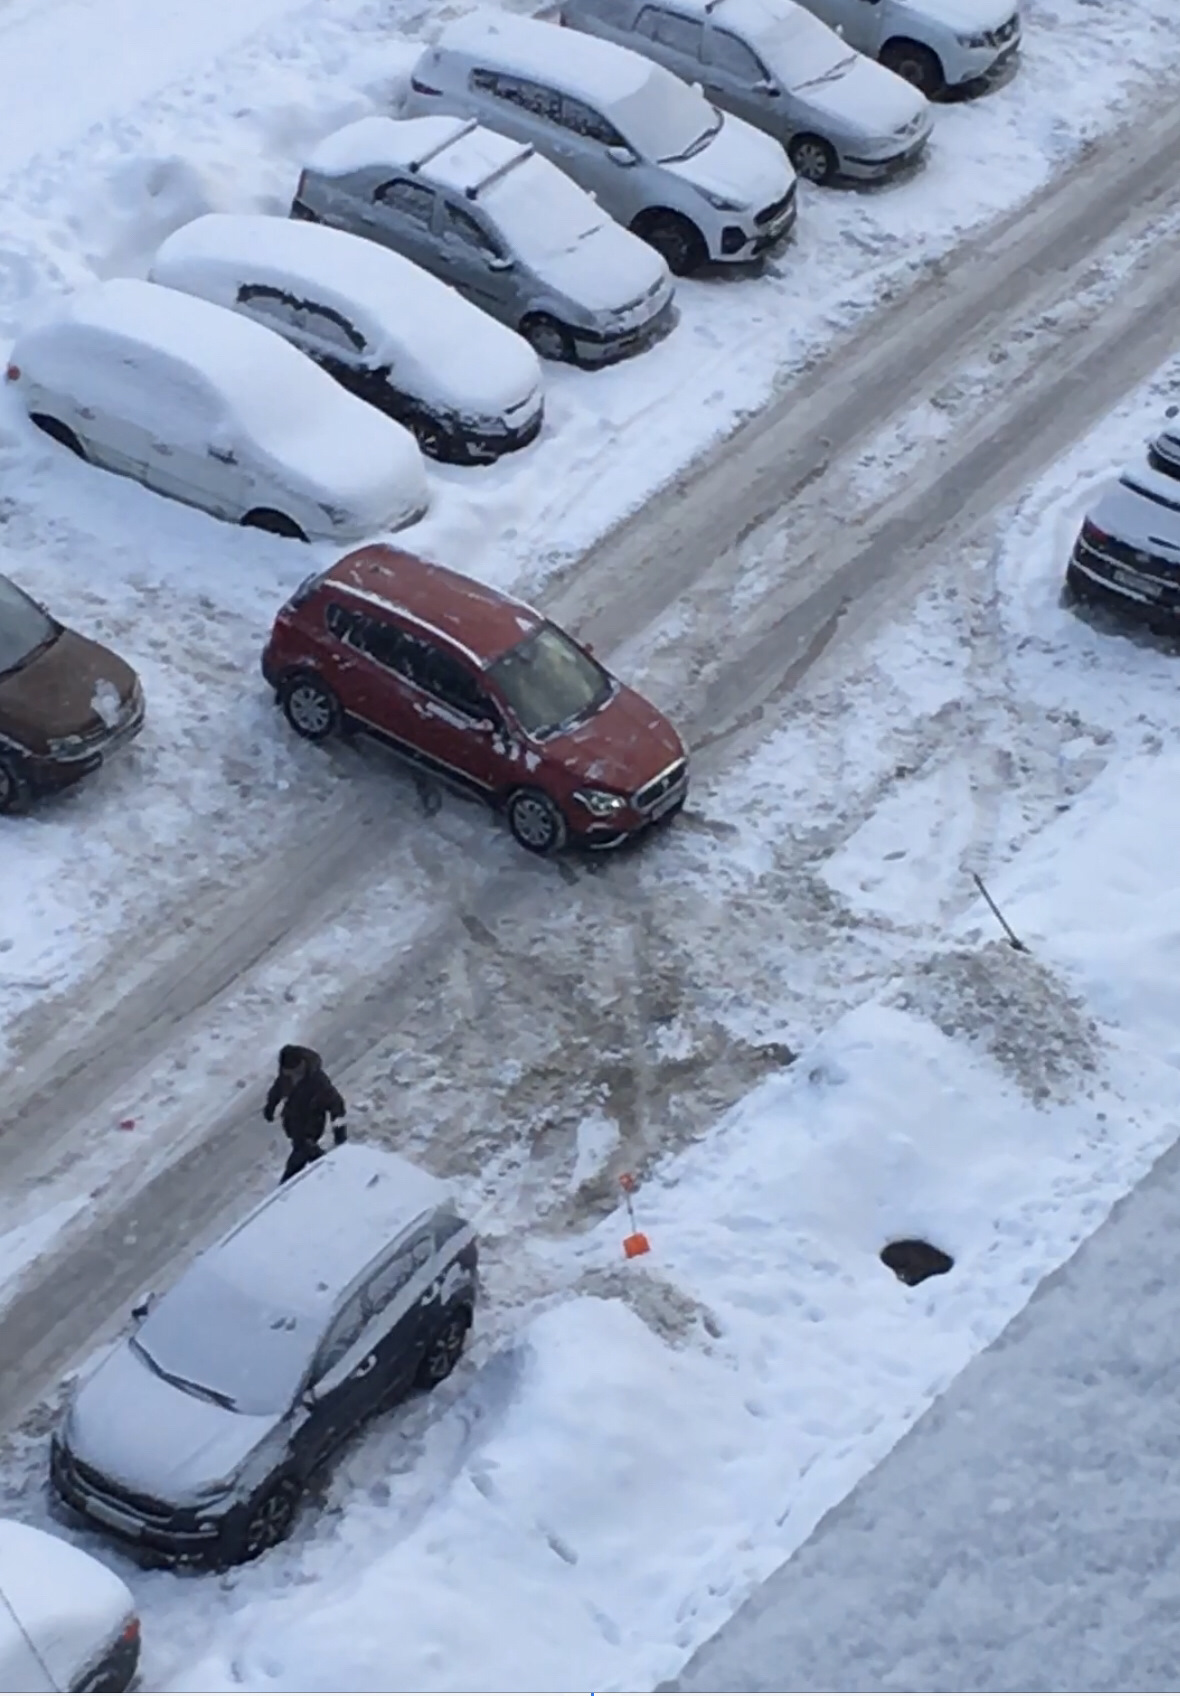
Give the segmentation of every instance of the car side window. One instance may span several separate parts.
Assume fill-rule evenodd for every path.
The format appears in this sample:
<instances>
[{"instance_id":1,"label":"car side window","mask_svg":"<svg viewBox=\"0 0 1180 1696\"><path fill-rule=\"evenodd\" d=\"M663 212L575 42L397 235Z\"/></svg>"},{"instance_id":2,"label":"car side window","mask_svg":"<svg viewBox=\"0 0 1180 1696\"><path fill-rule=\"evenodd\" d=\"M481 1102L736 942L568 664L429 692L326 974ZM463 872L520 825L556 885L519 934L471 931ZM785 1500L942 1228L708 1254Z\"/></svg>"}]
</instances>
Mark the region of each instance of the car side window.
<instances>
[{"instance_id":1,"label":"car side window","mask_svg":"<svg viewBox=\"0 0 1180 1696\"><path fill-rule=\"evenodd\" d=\"M491 94L498 99L515 105L553 122L560 123L561 97L554 91L529 80L485 69L472 69L469 78L469 88L473 91Z\"/></svg>"},{"instance_id":2,"label":"car side window","mask_svg":"<svg viewBox=\"0 0 1180 1696\"><path fill-rule=\"evenodd\" d=\"M420 1233L374 1274L363 1291L366 1312L371 1319L384 1311L417 1273L430 1261L434 1253L433 1235L431 1229Z\"/></svg>"},{"instance_id":3,"label":"car side window","mask_svg":"<svg viewBox=\"0 0 1180 1696\"><path fill-rule=\"evenodd\" d=\"M640 14L635 26L637 33L686 56L698 59L702 57L704 24L655 7L646 7Z\"/></svg>"},{"instance_id":4,"label":"car side window","mask_svg":"<svg viewBox=\"0 0 1180 1696\"><path fill-rule=\"evenodd\" d=\"M318 1381L329 1374L359 1338L366 1322L367 1316L361 1295L357 1294L351 1298L333 1322L321 1347L314 1370L314 1381Z\"/></svg>"},{"instance_id":5,"label":"car side window","mask_svg":"<svg viewBox=\"0 0 1180 1696\"><path fill-rule=\"evenodd\" d=\"M458 660L441 650L422 644L422 654L416 679L426 691L445 704L475 721L497 718L491 699L480 686L474 674Z\"/></svg>"},{"instance_id":6,"label":"car side window","mask_svg":"<svg viewBox=\"0 0 1180 1696\"><path fill-rule=\"evenodd\" d=\"M273 325L280 331L298 329L298 305L294 297L285 291L266 285L247 285L239 287L236 298L238 304L250 308L252 316L256 316Z\"/></svg>"},{"instance_id":7,"label":"car side window","mask_svg":"<svg viewBox=\"0 0 1180 1696\"><path fill-rule=\"evenodd\" d=\"M458 240L476 250L485 258L496 258L503 257L502 249L498 243L475 218L460 208L447 204L444 208L444 229Z\"/></svg>"},{"instance_id":8,"label":"car side window","mask_svg":"<svg viewBox=\"0 0 1180 1696\"><path fill-rule=\"evenodd\" d=\"M367 619L358 644L369 657L384 667L413 680L413 639L396 627L377 619Z\"/></svg>"},{"instance_id":9,"label":"car side window","mask_svg":"<svg viewBox=\"0 0 1180 1696\"><path fill-rule=\"evenodd\" d=\"M325 622L330 634L339 641L364 650L364 630L369 622L365 615L356 609L334 602L328 602L325 613Z\"/></svg>"},{"instance_id":10,"label":"car side window","mask_svg":"<svg viewBox=\"0 0 1180 1696\"><path fill-rule=\"evenodd\" d=\"M713 66L747 85L752 86L771 80L766 69L752 50L735 36L721 29L714 29L711 38L711 61Z\"/></svg>"},{"instance_id":11,"label":"car side window","mask_svg":"<svg viewBox=\"0 0 1180 1696\"><path fill-rule=\"evenodd\" d=\"M409 220L426 229L432 226L435 192L424 185L398 178L390 180L380 185L374 192L374 201L389 206Z\"/></svg>"},{"instance_id":12,"label":"car side window","mask_svg":"<svg viewBox=\"0 0 1180 1696\"><path fill-rule=\"evenodd\" d=\"M346 352L363 352L365 347L364 338L344 316L331 308L322 308L306 304L299 308L300 327L309 335L317 340Z\"/></svg>"},{"instance_id":13,"label":"car side window","mask_svg":"<svg viewBox=\"0 0 1180 1696\"><path fill-rule=\"evenodd\" d=\"M581 101L563 95L561 102L561 127L573 133L599 142L606 146L620 146L625 145L619 132L599 113Z\"/></svg>"}]
</instances>

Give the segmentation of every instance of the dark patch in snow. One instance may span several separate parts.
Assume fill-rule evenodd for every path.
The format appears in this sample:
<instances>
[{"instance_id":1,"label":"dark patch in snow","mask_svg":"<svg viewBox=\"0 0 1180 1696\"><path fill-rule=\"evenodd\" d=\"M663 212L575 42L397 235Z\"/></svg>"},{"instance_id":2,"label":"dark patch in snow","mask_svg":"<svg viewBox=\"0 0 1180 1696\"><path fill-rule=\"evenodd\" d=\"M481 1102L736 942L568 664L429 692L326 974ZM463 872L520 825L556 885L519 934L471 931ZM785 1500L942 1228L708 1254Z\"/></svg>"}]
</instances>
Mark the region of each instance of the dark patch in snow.
<instances>
[{"instance_id":1,"label":"dark patch in snow","mask_svg":"<svg viewBox=\"0 0 1180 1696\"><path fill-rule=\"evenodd\" d=\"M953 1258L942 1250L920 1239L904 1239L889 1244L881 1250L880 1259L903 1283L914 1286L933 1276L943 1275L950 1271L954 1264Z\"/></svg>"}]
</instances>

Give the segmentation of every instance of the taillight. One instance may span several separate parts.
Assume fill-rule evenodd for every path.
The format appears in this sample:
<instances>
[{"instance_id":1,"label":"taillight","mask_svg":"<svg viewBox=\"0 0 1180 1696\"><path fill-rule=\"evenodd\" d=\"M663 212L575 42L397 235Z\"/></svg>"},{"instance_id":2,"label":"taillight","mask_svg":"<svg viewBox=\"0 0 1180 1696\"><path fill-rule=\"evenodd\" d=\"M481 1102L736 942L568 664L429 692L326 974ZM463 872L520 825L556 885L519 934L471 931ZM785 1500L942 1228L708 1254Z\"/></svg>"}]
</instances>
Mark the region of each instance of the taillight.
<instances>
[{"instance_id":1,"label":"taillight","mask_svg":"<svg viewBox=\"0 0 1180 1696\"><path fill-rule=\"evenodd\" d=\"M411 76L411 87L416 93L439 97L442 91L431 86L419 80L416 76Z\"/></svg>"},{"instance_id":2,"label":"taillight","mask_svg":"<svg viewBox=\"0 0 1180 1696\"><path fill-rule=\"evenodd\" d=\"M126 1623L121 1634L121 1641L128 1644L138 1642L140 1635L140 1623L137 1617L132 1616Z\"/></svg>"},{"instance_id":3,"label":"taillight","mask_svg":"<svg viewBox=\"0 0 1180 1696\"><path fill-rule=\"evenodd\" d=\"M1110 540L1110 535L1098 527L1090 519L1085 519L1082 528L1082 539L1093 545L1100 545Z\"/></svg>"},{"instance_id":4,"label":"taillight","mask_svg":"<svg viewBox=\"0 0 1180 1696\"><path fill-rule=\"evenodd\" d=\"M17 381L21 376L20 368L15 364L9 363L6 369L5 377L7 381Z\"/></svg>"}]
</instances>

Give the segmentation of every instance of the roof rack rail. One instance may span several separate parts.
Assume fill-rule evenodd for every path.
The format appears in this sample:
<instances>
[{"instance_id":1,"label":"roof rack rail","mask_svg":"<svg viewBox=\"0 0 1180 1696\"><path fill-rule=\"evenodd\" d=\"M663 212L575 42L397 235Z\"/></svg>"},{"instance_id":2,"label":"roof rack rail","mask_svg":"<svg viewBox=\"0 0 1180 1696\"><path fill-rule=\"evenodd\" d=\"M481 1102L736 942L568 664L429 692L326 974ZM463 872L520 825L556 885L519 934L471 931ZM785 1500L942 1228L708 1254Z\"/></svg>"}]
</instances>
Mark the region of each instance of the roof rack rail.
<instances>
[{"instance_id":1,"label":"roof rack rail","mask_svg":"<svg viewBox=\"0 0 1180 1696\"><path fill-rule=\"evenodd\" d=\"M475 200L478 195L510 172L514 168L534 155L535 149L532 144L524 144L517 153L504 161L477 183L467 186L464 192L467 199Z\"/></svg>"},{"instance_id":2,"label":"roof rack rail","mask_svg":"<svg viewBox=\"0 0 1180 1696\"><path fill-rule=\"evenodd\" d=\"M464 121L461 127L429 149L417 159L410 162L408 168L411 174L417 174L424 165L430 162L455 143L471 133L480 126L475 118Z\"/></svg>"}]
</instances>

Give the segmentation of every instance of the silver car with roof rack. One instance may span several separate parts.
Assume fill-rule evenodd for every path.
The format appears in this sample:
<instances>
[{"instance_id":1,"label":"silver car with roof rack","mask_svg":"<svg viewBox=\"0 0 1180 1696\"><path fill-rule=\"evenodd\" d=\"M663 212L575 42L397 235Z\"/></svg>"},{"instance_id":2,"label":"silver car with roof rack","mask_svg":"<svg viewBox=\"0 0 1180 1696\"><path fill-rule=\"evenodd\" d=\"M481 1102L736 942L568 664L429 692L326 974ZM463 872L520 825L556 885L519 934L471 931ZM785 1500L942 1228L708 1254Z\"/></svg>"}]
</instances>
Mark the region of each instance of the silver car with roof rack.
<instances>
[{"instance_id":1,"label":"silver car with roof rack","mask_svg":"<svg viewBox=\"0 0 1180 1696\"><path fill-rule=\"evenodd\" d=\"M366 237L394 250L451 285L469 301L522 334L541 357L594 367L637 353L663 335L675 323L674 286L666 263L651 247L621 227L560 170L532 148L457 116L408 119L367 117L331 135L317 148L301 175L290 214Z\"/></svg>"},{"instance_id":2,"label":"silver car with roof rack","mask_svg":"<svg viewBox=\"0 0 1180 1696\"><path fill-rule=\"evenodd\" d=\"M409 116L448 114L477 119L543 153L597 199L612 216L659 251L675 274L690 274L711 261L739 264L757 259L791 230L796 218L796 176L780 143L740 119L723 113L697 90L631 49L509 12L477 10L448 23L414 66L404 108Z\"/></svg>"},{"instance_id":3,"label":"silver car with roof rack","mask_svg":"<svg viewBox=\"0 0 1180 1696\"><path fill-rule=\"evenodd\" d=\"M472 1322L476 1298L477 1252L474 1232L455 1207L446 1185L398 1155L347 1142L271 1193L219 1242L198 1257L156 1304L146 1297L133 1315L141 1322L73 1392L51 1447L51 1482L64 1503L145 1559L223 1566L254 1558L288 1534L308 1480L360 1424L416 1386L430 1390L453 1370Z\"/></svg>"}]
</instances>

